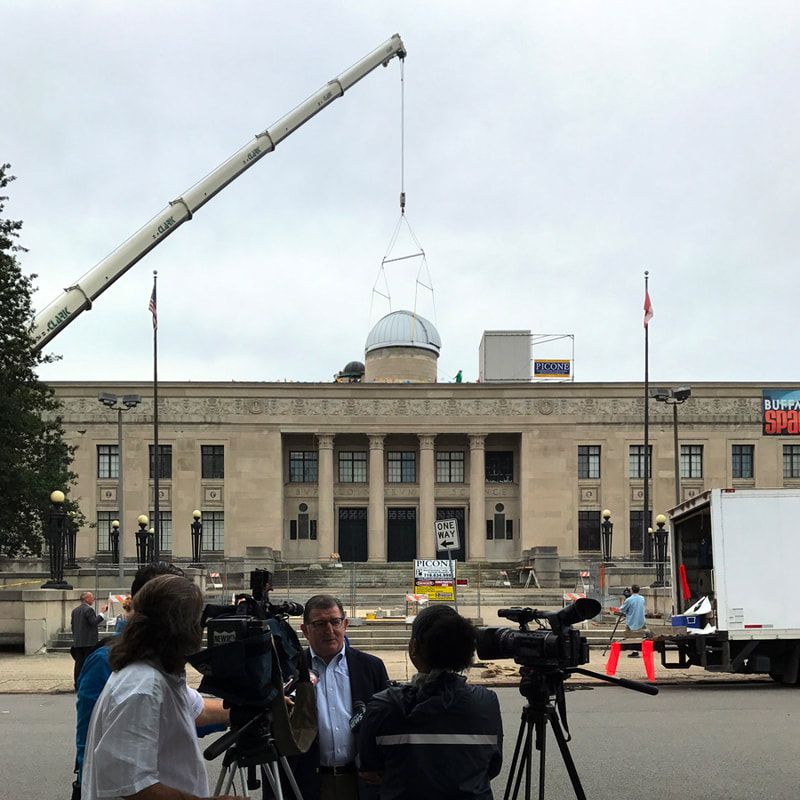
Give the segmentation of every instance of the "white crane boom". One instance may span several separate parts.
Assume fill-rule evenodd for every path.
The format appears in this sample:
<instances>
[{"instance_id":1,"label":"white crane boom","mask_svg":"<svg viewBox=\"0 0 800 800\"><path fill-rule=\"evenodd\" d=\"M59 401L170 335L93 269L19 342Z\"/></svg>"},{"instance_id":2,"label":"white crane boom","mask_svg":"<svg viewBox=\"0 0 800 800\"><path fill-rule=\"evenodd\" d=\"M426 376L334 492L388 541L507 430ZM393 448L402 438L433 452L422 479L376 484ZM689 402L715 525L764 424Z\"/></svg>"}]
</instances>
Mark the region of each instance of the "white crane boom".
<instances>
[{"instance_id":1,"label":"white crane boom","mask_svg":"<svg viewBox=\"0 0 800 800\"><path fill-rule=\"evenodd\" d=\"M120 246L88 272L74 285L66 288L60 296L35 317L31 332L34 350L40 350L84 310L91 308L92 302L135 264L224 188L296 130L340 96L348 89L379 66L386 66L395 57L405 59L406 51L400 35L396 34L329 83L238 151L208 175L177 198Z\"/></svg>"}]
</instances>

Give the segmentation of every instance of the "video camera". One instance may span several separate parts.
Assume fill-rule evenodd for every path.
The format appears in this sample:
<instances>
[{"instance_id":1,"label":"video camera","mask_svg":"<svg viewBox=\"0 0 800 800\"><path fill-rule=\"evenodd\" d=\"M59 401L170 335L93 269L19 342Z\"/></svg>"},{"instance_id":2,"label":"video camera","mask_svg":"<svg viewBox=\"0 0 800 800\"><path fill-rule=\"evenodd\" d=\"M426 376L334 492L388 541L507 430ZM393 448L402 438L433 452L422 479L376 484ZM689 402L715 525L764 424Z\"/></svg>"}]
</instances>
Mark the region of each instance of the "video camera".
<instances>
[{"instance_id":1,"label":"video camera","mask_svg":"<svg viewBox=\"0 0 800 800\"><path fill-rule=\"evenodd\" d=\"M499 609L498 615L518 623L519 630L502 627L479 627L476 632L477 653L481 659L513 658L516 663L537 671L546 671L570 669L589 662L589 649L587 641L573 625L578 622L594 617L601 609L601 604L594 599L582 598L558 611L545 611L518 607ZM531 631L527 624L535 620L540 628ZM549 623L550 627L545 627L544 622Z\"/></svg>"},{"instance_id":2,"label":"video camera","mask_svg":"<svg viewBox=\"0 0 800 800\"><path fill-rule=\"evenodd\" d=\"M241 594L235 596L235 605L206 605L201 622L207 629L207 649L190 657L189 661L203 676L199 689L221 698L229 707L267 708L281 691L283 684L295 677L299 666L302 649L296 634L287 621L288 617L303 614L303 605L289 601L276 605L269 602L272 576L268 570L258 569L250 573L251 595Z\"/></svg>"}]
</instances>

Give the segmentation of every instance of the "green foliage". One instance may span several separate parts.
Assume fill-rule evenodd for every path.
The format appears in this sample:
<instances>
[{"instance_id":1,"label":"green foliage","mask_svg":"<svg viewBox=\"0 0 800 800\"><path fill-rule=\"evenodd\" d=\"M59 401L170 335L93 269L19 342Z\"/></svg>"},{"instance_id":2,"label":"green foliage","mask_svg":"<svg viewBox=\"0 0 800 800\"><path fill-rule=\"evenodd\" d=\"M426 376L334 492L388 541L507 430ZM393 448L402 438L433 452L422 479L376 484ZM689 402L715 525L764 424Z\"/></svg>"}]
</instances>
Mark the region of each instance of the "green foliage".
<instances>
[{"instance_id":1,"label":"green foliage","mask_svg":"<svg viewBox=\"0 0 800 800\"><path fill-rule=\"evenodd\" d=\"M29 331L33 320L32 297L34 276L24 276L16 256L26 250L16 242L23 222L3 219L6 196L0 196L0 555L9 557L41 554L44 538L44 526L50 510L49 495L58 488L66 493L77 477L69 470L74 449L66 444L60 414L60 404L49 387L38 380L34 369L50 358L33 351ZM65 508L72 513L68 524L76 528L85 522L76 503L68 499ZM0 191L15 178L8 174L9 164L0 164Z\"/></svg>"}]
</instances>

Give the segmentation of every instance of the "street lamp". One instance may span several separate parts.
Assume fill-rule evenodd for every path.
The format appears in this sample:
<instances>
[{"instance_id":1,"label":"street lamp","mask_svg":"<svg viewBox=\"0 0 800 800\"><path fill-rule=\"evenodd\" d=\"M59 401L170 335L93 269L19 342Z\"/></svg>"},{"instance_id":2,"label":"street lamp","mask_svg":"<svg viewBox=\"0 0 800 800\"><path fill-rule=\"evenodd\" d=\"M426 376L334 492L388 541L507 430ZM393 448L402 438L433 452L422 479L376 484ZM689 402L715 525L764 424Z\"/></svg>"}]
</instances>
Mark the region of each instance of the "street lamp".
<instances>
[{"instance_id":1,"label":"street lamp","mask_svg":"<svg viewBox=\"0 0 800 800\"><path fill-rule=\"evenodd\" d=\"M118 480L117 497L119 518L124 526L124 510L123 459L122 416L123 411L135 409L142 401L141 395L130 394L119 397L113 393L101 392L98 396L98 401L109 408L117 411L118 464ZM125 581L124 570L124 552L122 539L118 539L119 549L117 556L119 564L119 573L120 585L124 586Z\"/></svg>"},{"instance_id":2,"label":"street lamp","mask_svg":"<svg viewBox=\"0 0 800 800\"><path fill-rule=\"evenodd\" d=\"M119 530L120 524L119 520L113 520L111 524L110 540L112 552L112 563L119 563L120 545L119 536L120 538L120 532Z\"/></svg>"},{"instance_id":3,"label":"street lamp","mask_svg":"<svg viewBox=\"0 0 800 800\"><path fill-rule=\"evenodd\" d=\"M203 528L201 520L201 512L197 509L192 512L193 522L190 526L191 531L192 551L192 556L193 562L190 566L194 568L202 568L200 561L202 552L202 544Z\"/></svg>"},{"instance_id":4,"label":"street lamp","mask_svg":"<svg viewBox=\"0 0 800 800\"><path fill-rule=\"evenodd\" d=\"M603 555L603 560L606 564L610 563L612 546L613 524L611 521L611 511L605 508L602 512L601 534Z\"/></svg>"},{"instance_id":5,"label":"street lamp","mask_svg":"<svg viewBox=\"0 0 800 800\"><path fill-rule=\"evenodd\" d=\"M47 589L59 589L72 590L72 586L64 581L64 550L65 540L66 514L64 507L65 496L63 492L56 490L51 493L50 498L52 505L49 520L47 537L49 546L50 568L50 579L40 588Z\"/></svg>"},{"instance_id":6,"label":"street lamp","mask_svg":"<svg viewBox=\"0 0 800 800\"><path fill-rule=\"evenodd\" d=\"M675 506L681 504L680 479L680 462L677 407L686 401L691 395L691 386L682 386L674 388L655 388L651 390L651 397L658 401L673 406L674 465L675 487Z\"/></svg>"},{"instance_id":7,"label":"street lamp","mask_svg":"<svg viewBox=\"0 0 800 800\"><path fill-rule=\"evenodd\" d=\"M149 520L147 516L143 514L138 517L137 521L139 525L139 529L135 534L136 539L137 559L139 569L150 563L148 549L149 541L149 534L147 527Z\"/></svg>"},{"instance_id":8,"label":"street lamp","mask_svg":"<svg viewBox=\"0 0 800 800\"><path fill-rule=\"evenodd\" d=\"M656 580L652 587L663 587L665 584L665 568L666 560L668 531L664 529L666 518L664 514L659 514L656 518L657 530L653 533L654 538L656 559Z\"/></svg>"},{"instance_id":9,"label":"street lamp","mask_svg":"<svg viewBox=\"0 0 800 800\"><path fill-rule=\"evenodd\" d=\"M76 543L77 533L74 524L74 511L69 511L67 517L70 521L70 525L65 521L64 531L65 547L65 568L72 569L80 568L76 561Z\"/></svg>"}]
</instances>

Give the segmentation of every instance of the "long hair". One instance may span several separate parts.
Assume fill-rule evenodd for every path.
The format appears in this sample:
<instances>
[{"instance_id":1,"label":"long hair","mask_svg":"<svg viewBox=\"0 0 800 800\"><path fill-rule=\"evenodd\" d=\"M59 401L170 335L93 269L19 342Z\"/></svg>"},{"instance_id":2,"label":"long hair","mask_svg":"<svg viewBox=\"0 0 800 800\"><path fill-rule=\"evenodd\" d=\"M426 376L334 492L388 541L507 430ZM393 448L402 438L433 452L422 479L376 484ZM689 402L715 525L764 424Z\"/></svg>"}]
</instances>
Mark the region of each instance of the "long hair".
<instances>
[{"instance_id":1,"label":"long hair","mask_svg":"<svg viewBox=\"0 0 800 800\"><path fill-rule=\"evenodd\" d=\"M431 669L444 669L460 672L471 666L475 647L475 631L471 622L460 615L451 606L429 606L419 613L412 626L411 638L416 640L426 663Z\"/></svg>"},{"instance_id":2,"label":"long hair","mask_svg":"<svg viewBox=\"0 0 800 800\"><path fill-rule=\"evenodd\" d=\"M121 633L112 643L109 656L109 664L115 672L136 661L143 660L155 660L169 673L180 673L185 665L186 656L199 651L202 641L202 630L200 622L203 606L203 597L199 588L187 578L173 575L162 575L147 582L136 594L133 601L133 611Z\"/></svg>"}]
</instances>

